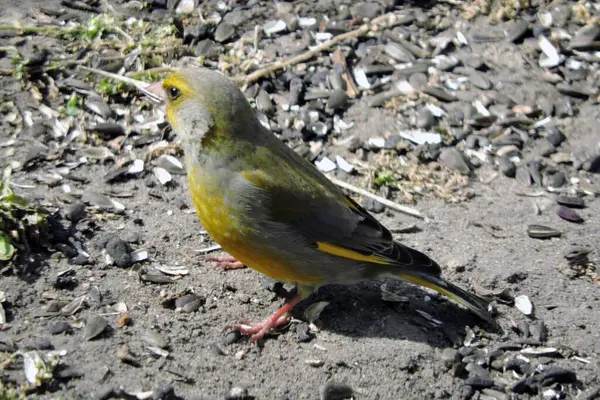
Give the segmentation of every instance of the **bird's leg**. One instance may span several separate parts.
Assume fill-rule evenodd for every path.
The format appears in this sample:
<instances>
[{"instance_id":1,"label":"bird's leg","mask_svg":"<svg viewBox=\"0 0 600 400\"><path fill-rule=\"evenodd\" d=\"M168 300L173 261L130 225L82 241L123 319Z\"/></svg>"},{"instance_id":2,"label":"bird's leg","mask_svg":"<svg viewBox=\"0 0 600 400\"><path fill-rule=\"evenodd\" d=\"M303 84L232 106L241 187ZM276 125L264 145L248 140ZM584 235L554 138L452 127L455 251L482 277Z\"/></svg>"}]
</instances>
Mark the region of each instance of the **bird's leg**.
<instances>
[{"instance_id":1,"label":"bird's leg","mask_svg":"<svg viewBox=\"0 0 600 400\"><path fill-rule=\"evenodd\" d=\"M289 320L290 316L288 312L298 303L304 298L299 294L297 294L287 302L273 314L260 323L241 323L229 326L224 329L239 332L244 335L252 335L249 340L250 343L254 342L263 337L272 329L286 324Z\"/></svg>"},{"instance_id":2,"label":"bird's leg","mask_svg":"<svg viewBox=\"0 0 600 400\"><path fill-rule=\"evenodd\" d=\"M236 260L233 256L229 255L223 256L205 256L204 259L208 261L217 261L217 267L225 270L236 269L242 269L245 265L241 262Z\"/></svg>"}]
</instances>

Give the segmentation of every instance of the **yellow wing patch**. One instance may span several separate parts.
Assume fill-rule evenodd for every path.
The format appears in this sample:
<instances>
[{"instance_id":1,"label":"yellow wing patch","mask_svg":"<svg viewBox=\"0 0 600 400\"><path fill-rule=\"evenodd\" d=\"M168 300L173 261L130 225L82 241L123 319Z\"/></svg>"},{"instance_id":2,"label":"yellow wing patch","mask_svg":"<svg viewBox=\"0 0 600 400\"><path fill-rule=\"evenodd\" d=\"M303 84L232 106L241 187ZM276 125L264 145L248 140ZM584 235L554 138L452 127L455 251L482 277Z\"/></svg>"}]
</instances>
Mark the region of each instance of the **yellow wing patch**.
<instances>
[{"instance_id":1,"label":"yellow wing patch","mask_svg":"<svg viewBox=\"0 0 600 400\"><path fill-rule=\"evenodd\" d=\"M357 252L335 245L330 243L322 242L317 242L318 250L329 254L353 260L379 264L391 264L390 261L383 257L370 255L370 256L361 254Z\"/></svg>"}]
</instances>

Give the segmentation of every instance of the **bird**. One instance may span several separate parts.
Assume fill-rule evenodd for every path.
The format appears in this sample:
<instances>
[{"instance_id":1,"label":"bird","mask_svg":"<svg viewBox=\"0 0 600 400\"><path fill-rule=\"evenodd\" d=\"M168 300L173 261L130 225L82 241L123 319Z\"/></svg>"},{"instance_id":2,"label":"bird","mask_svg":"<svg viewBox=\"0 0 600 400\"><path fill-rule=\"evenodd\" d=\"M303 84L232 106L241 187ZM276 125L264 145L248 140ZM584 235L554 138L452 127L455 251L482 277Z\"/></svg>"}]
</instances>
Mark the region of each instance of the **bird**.
<instances>
[{"instance_id":1,"label":"bird","mask_svg":"<svg viewBox=\"0 0 600 400\"><path fill-rule=\"evenodd\" d=\"M219 259L233 268L245 265L279 282L295 285L296 291L277 311L260 322L241 321L225 328L250 337L248 342L254 342L289 322L291 309L320 287L329 284L351 285L366 280L399 280L434 290L470 310L485 321L493 323L486 299L465 290L443 278L441 267L427 255L394 239L390 231L364 208L333 183L311 163L303 158L260 123L256 113L244 95L231 79L217 71L202 67L185 67L146 88L164 101L167 120L181 142L185 160L189 190L199 219L206 232L230 255Z\"/></svg>"}]
</instances>

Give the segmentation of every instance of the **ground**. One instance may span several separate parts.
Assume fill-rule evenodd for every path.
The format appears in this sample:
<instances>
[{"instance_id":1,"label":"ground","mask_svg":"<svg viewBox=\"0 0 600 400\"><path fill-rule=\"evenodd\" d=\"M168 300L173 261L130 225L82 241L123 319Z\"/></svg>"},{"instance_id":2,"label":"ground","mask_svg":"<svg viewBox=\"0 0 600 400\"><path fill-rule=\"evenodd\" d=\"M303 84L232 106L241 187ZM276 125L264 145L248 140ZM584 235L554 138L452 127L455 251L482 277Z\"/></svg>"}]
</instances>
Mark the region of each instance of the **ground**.
<instances>
[{"instance_id":1,"label":"ground","mask_svg":"<svg viewBox=\"0 0 600 400\"><path fill-rule=\"evenodd\" d=\"M215 244L201 226L193 208L185 174L173 174L171 184L162 186L147 167L143 175L106 183L105 174L115 170L115 161L84 162L58 184L48 184L48 175L62 165L47 159L28 168L15 168L11 178L16 193L55 212L53 217L89 254L89 262L79 265L54 246L35 254L35 262L4 268L0 281L7 318L0 335L5 371L1 371L3 384L26 388L29 398L179 398L331 399L536 398L592 398L600 385L600 295L598 278L592 271L599 258L600 201L566 184L562 193L582 195L588 207L577 211L586 222L577 225L556 216L555 192L526 186L498 171L494 163L484 163L459 191L471 193L454 202L434 196L418 196L411 206L422 212L427 219L414 218L389 209L375 215L405 244L424 252L440 263L445 278L463 287L493 293L499 330L492 329L471 313L434 293L400 282L365 282L351 286L324 286L296 308L289 328L255 345L222 330L243 317L257 322L278 308L284 301L274 293L273 284L251 269L221 270L200 251ZM537 96L552 96L554 88L519 58L519 48L511 43L478 42L470 50L497 67L486 75L515 89L513 93L524 104L537 101ZM592 99L578 103L577 114L558 119L569 140L560 148L585 159L598 154L599 105ZM342 114L345 122L355 124L346 134L366 139L386 134L397 119L395 108L370 108L364 95ZM52 349L65 351L52 378L38 388L27 387L20 351L45 354ZM87 206L84 218L72 224L66 217L68 207L88 190L110 195L125 206L124 212L107 212ZM106 246L115 236L125 240L132 250L147 250L149 259L123 267L107 261ZM554 365L576 373L576 380L568 378L519 393L513 386L519 379L541 373ZM515 373L492 366L492 359L514 359L522 349L555 349L539 356L525 355L537 371ZM12 101L21 113L36 102L11 75L1 77L3 101ZM16 137L13 153L0 153L9 160L21 160L32 147L33 139L5 122L0 133L0 143ZM24 20L37 1L1 1L0 22ZM564 255L574 247L591 249L588 275L572 276ZM163 267L184 266L189 272L163 285L143 274ZM527 227L532 224L550 226L564 233L560 237L542 241L528 236ZM467 379L469 365L483 365L493 382L480 388ZM174 300L192 292L201 303L191 312L175 311ZM333 158L339 153L351 162L361 157L327 140L324 152ZM71 315L48 314L80 296L86 296L82 307ZM547 341L536 342L522 333L524 326L541 326L547 327ZM305 309L318 301L330 302L309 329ZM75 161L81 150L106 141L67 144L65 160ZM532 315L526 316L514 306L512 298L526 294L535 307ZM84 324L101 315L109 326L95 337ZM361 187L367 180L338 170L334 175ZM466 33L489 26L488 16L480 15ZM567 179L595 175L569 166ZM404 297L395 302L382 299L382 289ZM374 151L362 160L367 164L380 159ZM61 322L68 322L68 332L54 334ZM130 150L141 158L146 150L136 146ZM321 7L334 9L337 2L321 2ZM504 302L498 293L506 289L511 293ZM532 145L523 158L537 156ZM116 163L125 160L125 150L119 151ZM325 393L334 386L346 394ZM58 2L47 1L44 7L58 7ZM393 201L409 203L398 194ZM30 108L35 117L41 115L35 106ZM399 7L419 10L419 4ZM413 223L417 229L401 231ZM449 17L462 18L456 10ZM65 182L72 193L64 193Z\"/></svg>"}]
</instances>

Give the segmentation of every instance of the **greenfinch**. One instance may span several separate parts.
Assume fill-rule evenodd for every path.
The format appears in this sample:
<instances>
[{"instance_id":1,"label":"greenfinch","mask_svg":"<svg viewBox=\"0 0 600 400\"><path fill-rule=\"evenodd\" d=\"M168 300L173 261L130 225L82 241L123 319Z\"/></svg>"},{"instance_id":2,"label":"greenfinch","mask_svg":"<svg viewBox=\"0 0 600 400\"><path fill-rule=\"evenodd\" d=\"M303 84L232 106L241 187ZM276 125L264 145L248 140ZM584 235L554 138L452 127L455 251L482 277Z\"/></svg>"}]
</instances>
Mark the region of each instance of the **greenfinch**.
<instances>
[{"instance_id":1,"label":"greenfinch","mask_svg":"<svg viewBox=\"0 0 600 400\"><path fill-rule=\"evenodd\" d=\"M364 280L385 279L401 280L432 289L466 307L485 320L491 322L487 301L458 287L442 278L440 266L426 255L394 240L391 233L366 210L345 194L309 162L292 150L261 124L242 92L223 74L204 68L186 68L172 74L147 89L165 100L167 119L181 141L184 152L190 191L200 222L213 239L233 257L227 259L233 267L245 265L278 281L296 285L298 291L278 311L259 323L241 323L227 327L250 337L251 342L261 338L271 330L288 322L290 310L318 287L328 284L353 284Z\"/></svg>"}]
</instances>

